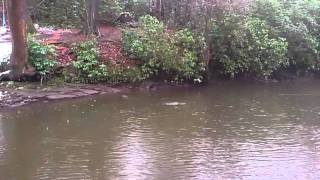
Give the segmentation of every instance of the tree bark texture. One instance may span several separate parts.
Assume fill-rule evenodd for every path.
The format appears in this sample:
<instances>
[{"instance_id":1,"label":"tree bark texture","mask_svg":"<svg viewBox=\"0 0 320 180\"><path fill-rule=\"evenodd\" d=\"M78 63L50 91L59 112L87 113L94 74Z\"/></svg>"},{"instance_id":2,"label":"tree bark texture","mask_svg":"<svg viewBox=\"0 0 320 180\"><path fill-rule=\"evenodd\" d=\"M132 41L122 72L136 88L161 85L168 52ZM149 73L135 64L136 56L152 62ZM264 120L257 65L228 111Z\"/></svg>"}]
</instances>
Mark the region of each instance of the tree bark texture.
<instances>
[{"instance_id":1,"label":"tree bark texture","mask_svg":"<svg viewBox=\"0 0 320 180\"><path fill-rule=\"evenodd\" d=\"M11 75L10 75L12 80L20 80L22 76L26 73L28 63L27 38L27 17L26 0L9 0L9 15L10 29L12 40L12 53L10 59Z\"/></svg>"},{"instance_id":2,"label":"tree bark texture","mask_svg":"<svg viewBox=\"0 0 320 180\"><path fill-rule=\"evenodd\" d=\"M96 34L96 35L100 36L99 28L98 26L98 22L99 8L100 0L86 0L86 22L84 22L84 28L83 30L84 34L88 35L92 34Z\"/></svg>"}]
</instances>

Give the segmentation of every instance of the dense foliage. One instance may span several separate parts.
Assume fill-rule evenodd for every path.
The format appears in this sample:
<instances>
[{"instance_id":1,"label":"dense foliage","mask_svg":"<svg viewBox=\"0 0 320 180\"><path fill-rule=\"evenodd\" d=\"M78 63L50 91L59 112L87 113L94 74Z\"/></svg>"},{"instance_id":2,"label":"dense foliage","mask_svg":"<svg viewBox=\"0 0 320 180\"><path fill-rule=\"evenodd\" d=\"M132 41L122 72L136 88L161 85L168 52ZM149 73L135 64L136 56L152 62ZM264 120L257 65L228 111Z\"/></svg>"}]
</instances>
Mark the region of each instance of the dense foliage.
<instances>
[{"instance_id":1,"label":"dense foliage","mask_svg":"<svg viewBox=\"0 0 320 180\"><path fill-rule=\"evenodd\" d=\"M230 17L225 19L224 23L221 25L216 25L213 30L213 50L215 54L214 57L215 66L221 73L229 75L233 77L239 74L249 74L266 78L270 76L275 70L288 65L287 52L287 43L284 38L274 36L272 32L271 27L267 25L265 21L255 18L250 17L244 20L234 17Z\"/></svg>"},{"instance_id":2,"label":"dense foliage","mask_svg":"<svg viewBox=\"0 0 320 180\"><path fill-rule=\"evenodd\" d=\"M101 81L105 80L107 76L107 69L106 65L103 64L98 61L98 51L96 47L96 42L94 41L87 41L76 45L73 50L75 52L76 56L76 60L73 64L73 65L78 71L78 76L77 76L80 81L90 82L94 82Z\"/></svg>"},{"instance_id":3,"label":"dense foliage","mask_svg":"<svg viewBox=\"0 0 320 180\"><path fill-rule=\"evenodd\" d=\"M78 76L88 82L95 82L102 81L118 83L124 82L141 81L145 79L153 79L177 82L184 81L201 82L210 77L206 75L221 75L233 78L243 76L257 77L266 79L272 77L275 72L288 71L298 75L311 71L315 72L319 71L320 33L320 1L316 0L244 0L222 1L182 0L99 0L98 17L100 23L106 22L121 23L121 18L125 15L132 17L132 21L137 21L137 27L127 23L123 35L123 51L138 65L130 68L100 62L95 42L90 41L80 44L74 50L78 59L73 65L78 71ZM34 2L32 13L35 19L42 24L60 27L83 27L88 18L88 0L59 0L47 1L29 0ZM42 71L37 63L33 63L38 70ZM54 65L43 63L50 67Z\"/></svg>"},{"instance_id":4,"label":"dense foliage","mask_svg":"<svg viewBox=\"0 0 320 180\"><path fill-rule=\"evenodd\" d=\"M125 32L123 41L124 49L133 59L137 59L140 62L142 70L146 78L155 78L159 77L167 80L176 81L203 79L203 74L205 71L205 66L201 56L204 48L204 42L202 37L197 37L190 31L186 29L181 30L175 33L171 33L166 30L164 24L153 17L148 15L140 18L140 24L139 29Z\"/></svg>"},{"instance_id":5,"label":"dense foliage","mask_svg":"<svg viewBox=\"0 0 320 180\"><path fill-rule=\"evenodd\" d=\"M77 77L67 77L68 80L89 83L106 82L114 84L136 82L143 80L142 74L139 68L131 67L127 68L114 65L107 63L102 63L99 54L97 47L97 43L95 40L86 41L75 45L73 51L76 55L76 61L74 61L72 65L76 69Z\"/></svg>"},{"instance_id":6,"label":"dense foliage","mask_svg":"<svg viewBox=\"0 0 320 180\"><path fill-rule=\"evenodd\" d=\"M42 44L31 37L29 37L28 40L28 60L29 62L41 76L41 82L51 75L52 74L54 69L57 65L57 63L55 60L55 56L56 56L55 52L55 48L53 46L45 45Z\"/></svg>"},{"instance_id":7,"label":"dense foliage","mask_svg":"<svg viewBox=\"0 0 320 180\"><path fill-rule=\"evenodd\" d=\"M315 70L319 68L319 59L320 27L320 1L314 0L293 0L289 1L283 0L258 0L256 4L253 7L252 14L258 18L265 21L273 30L276 36L279 37L285 38L288 44L288 57L290 60L290 65L297 70L305 71L306 70Z\"/></svg>"},{"instance_id":8,"label":"dense foliage","mask_svg":"<svg viewBox=\"0 0 320 180\"><path fill-rule=\"evenodd\" d=\"M48 1L36 0L30 0L30 4L31 14L34 19L39 23L43 25L58 27L66 28L75 27L82 27L86 20L86 16L88 12L87 6L87 2L92 0L52 0ZM136 18L148 14L148 5L147 0L129 0L125 1L121 0L99 0L98 11L99 11L99 15L98 19L103 22L114 23L118 23L120 18L122 14L127 13L131 15Z\"/></svg>"},{"instance_id":9,"label":"dense foliage","mask_svg":"<svg viewBox=\"0 0 320 180\"><path fill-rule=\"evenodd\" d=\"M85 5L83 0L80 1L76 0L52 0L48 1L40 1L37 6L32 8L32 15L36 21L42 25L50 26L67 28L76 27L81 27L81 21L85 20L84 19L84 9Z\"/></svg>"}]
</instances>

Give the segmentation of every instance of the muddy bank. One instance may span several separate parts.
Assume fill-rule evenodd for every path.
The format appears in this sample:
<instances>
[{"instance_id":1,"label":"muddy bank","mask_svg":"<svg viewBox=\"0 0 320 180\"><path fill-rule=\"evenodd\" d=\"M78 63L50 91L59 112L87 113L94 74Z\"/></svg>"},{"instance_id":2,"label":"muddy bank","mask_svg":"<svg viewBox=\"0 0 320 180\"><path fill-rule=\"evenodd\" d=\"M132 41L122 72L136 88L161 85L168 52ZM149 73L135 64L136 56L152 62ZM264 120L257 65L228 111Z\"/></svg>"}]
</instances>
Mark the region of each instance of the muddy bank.
<instances>
[{"instance_id":1,"label":"muddy bank","mask_svg":"<svg viewBox=\"0 0 320 180\"><path fill-rule=\"evenodd\" d=\"M217 85L232 81L231 82L235 81L247 84L267 85L269 84L288 83L290 84L299 81L319 80L319 76L314 75L300 78L291 74L283 73L282 78L272 79L246 78L230 79L225 79L217 78L211 79L205 83L200 84L186 83L176 84L150 81L146 81L136 84L124 84L115 86L108 84L83 84L57 83L53 81L53 84L41 86L39 82L25 82L21 83L13 82L0 82L0 109L7 107L12 108L21 106L36 102L45 103L52 101L79 98L89 96L104 94L111 94L126 93L134 91L149 91L170 90L174 90L178 88L196 88L200 86Z\"/></svg>"},{"instance_id":2,"label":"muddy bank","mask_svg":"<svg viewBox=\"0 0 320 180\"><path fill-rule=\"evenodd\" d=\"M98 94L117 93L128 91L128 88L124 87L114 88L109 86L95 85L83 85L67 84L61 85L54 87L41 87L34 85L27 85L23 84L13 85L15 86L2 83L0 87L0 109L6 107L17 107L29 104L35 102L48 102L56 100L68 99L79 98L87 96L98 95Z\"/></svg>"},{"instance_id":3,"label":"muddy bank","mask_svg":"<svg viewBox=\"0 0 320 180\"><path fill-rule=\"evenodd\" d=\"M144 82L140 84L130 85L120 85L116 86L101 84L97 85L85 84L66 84L51 86L40 86L39 83L24 83L2 82L0 85L0 109L7 108L12 108L26 105L37 102L41 103L47 103L53 101L68 99L72 99L84 97L89 96L105 94L113 94L126 93L134 91L154 91L167 89L184 88L193 87L196 85L186 84L169 84L153 82Z\"/></svg>"}]
</instances>

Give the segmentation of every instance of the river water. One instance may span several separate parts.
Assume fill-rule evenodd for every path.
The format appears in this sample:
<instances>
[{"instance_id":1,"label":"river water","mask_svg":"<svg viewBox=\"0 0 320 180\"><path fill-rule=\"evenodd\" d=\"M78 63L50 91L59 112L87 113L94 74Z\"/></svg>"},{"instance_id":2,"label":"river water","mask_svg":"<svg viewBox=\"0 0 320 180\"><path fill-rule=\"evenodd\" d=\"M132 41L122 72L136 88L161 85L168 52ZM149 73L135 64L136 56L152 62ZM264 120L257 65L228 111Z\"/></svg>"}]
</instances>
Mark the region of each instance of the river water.
<instances>
[{"instance_id":1,"label":"river water","mask_svg":"<svg viewBox=\"0 0 320 180\"><path fill-rule=\"evenodd\" d=\"M15 109L0 112L0 180L55 179L170 179L280 179L320 179L320 81L312 80L270 85L252 85L241 82L226 82L198 88L166 90L155 92L134 92L116 95L105 95L80 99L47 103L39 103Z\"/></svg>"}]
</instances>

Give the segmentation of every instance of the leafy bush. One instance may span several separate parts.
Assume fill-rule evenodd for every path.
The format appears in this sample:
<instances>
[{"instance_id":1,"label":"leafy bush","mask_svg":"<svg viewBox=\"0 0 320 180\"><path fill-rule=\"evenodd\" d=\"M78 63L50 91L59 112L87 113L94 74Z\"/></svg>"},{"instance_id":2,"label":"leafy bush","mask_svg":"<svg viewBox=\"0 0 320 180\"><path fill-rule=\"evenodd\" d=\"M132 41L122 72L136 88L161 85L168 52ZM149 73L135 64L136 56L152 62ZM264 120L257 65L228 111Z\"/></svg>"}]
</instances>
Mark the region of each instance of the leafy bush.
<instances>
[{"instance_id":1,"label":"leafy bush","mask_svg":"<svg viewBox=\"0 0 320 180\"><path fill-rule=\"evenodd\" d=\"M289 1L283 0L257 0L256 4L253 7L253 16L265 21L274 31L278 37L285 38L288 43L288 57L290 60L290 65L296 69L305 71L308 70L314 70L319 68L320 28L320 1L314 0L293 0Z\"/></svg>"},{"instance_id":2,"label":"leafy bush","mask_svg":"<svg viewBox=\"0 0 320 180\"><path fill-rule=\"evenodd\" d=\"M205 44L202 42L203 38L197 37L190 31L186 29L180 31L175 34L171 34L167 32L163 23L151 16L147 15L140 18L140 25L138 30L126 31L124 33L123 43L124 51L132 58L140 61L142 71L146 79L147 78L158 78L175 81L193 80L198 79L202 80L205 67L201 56Z\"/></svg>"},{"instance_id":3,"label":"leafy bush","mask_svg":"<svg viewBox=\"0 0 320 180\"><path fill-rule=\"evenodd\" d=\"M93 83L91 82L96 82L106 80L108 74L107 73L107 66L99 62L98 57L98 51L96 45L96 41L92 40L93 41L88 41L78 44L73 48L73 52L76 54L76 60L73 64L73 65L78 71L78 77L80 81L88 82Z\"/></svg>"},{"instance_id":4,"label":"leafy bush","mask_svg":"<svg viewBox=\"0 0 320 180\"><path fill-rule=\"evenodd\" d=\"M85 15L84 12L86 12L85 9L85 1L71 0L52 0L48 1L43 1L40 3L33 4L33 9L31 11L37 19L40 24L46 26L51 26L63 28L77 28L81 27L83 19Z\"/></svg>"},{"instance_id":5,"label":"leafy bush","mask_svg":"<svg viewBox=\"0 0 320 180\"><path fill-rule=\"evenodd\" d=\"M199 44L196 44L196 40L193 33L189 30L188 29L184 29L182 30L181 30L175 33L175 39L177 44L188 49L189 49L193 50L197 48L197 47L195 46Z\"/></svg>"},{"instance_id":6,"label":"leafy bush","mask_svg":"<svg viewBox=\"0 0 320 180\"><path fill-rule=\"evenodd\" d=\"M74 46L73 51L76 55L76 61L72 64L76 71L77 76L70 80L73 81L77 81L89 83L106 82L114 84L127 83L131 83L138 82L144 80L144 76L143 76L140 68L132 67L124 67L107 63L103 63L99 61L99 53L96 46L96 41L88 41L81 43ZM65 73L72 75L72 69Z\"/></svg>"},{"instance_id":7,"label":"leafy bush","mask_svg":"<svg viewBox=\"0 0 320 180\"><path fill-rule=\"evenodd\" d=\"M102 0L101 3L100 7L100 11L103 15L104 20L115 23L117 19L124 10L124 2L117 0L111 0L113 1L107 0Z\"/></svg>"},{"instance_id":8,"label":"leafy bush","mask_svg":"<svg viewBox=\"0 0 320 180\"><path fill-rule=\"evenodd\" d=\"M101 0L100 9L101 18L105 21L115 23L120 20L123 15L129 15L126 17L131 17L127 19L133 20L137 18L135 17L140 17L149 13L148 11L145 11L150 8L146 2L147 1L142 0L136 1L138 0L125 0L127 1L119 0Z\"/></svg>"},{"instance_id":9,"label":"leafy bush","mask_svg":"<svg viewBox=\"0 0 320 180\"><path fill-rule=\"evenodd\" d=\"M37 41L31 37L29 37L28 40L28 60L29 62L36 70L41 76L41 82L53 73L54 68L56 67L58 63L55 60L56 55L54 46L44 45Z\"/></svg>"},{"instance_id":10,"label":"leafy bush","mask_svg":"<svg viewBox=\"0 0 320 180\"><path fill-rule=\"evenodd\" d=\"M265 21L251 17L241 20L241 17L234 16L230 16L225 18L224 24L216 25L213 29L212 35L213 33L214 60L215 64L223 73L233 77L240 74L249 74L266 78L270 76L273 72L282 67L287 65L288 61L286 57L287 51L287 43L285 39L274 36L270 26Z\"/></svg>"},{"instance_id":11,"label":"leafy bush","mask_svg":"<svg viewBox=\"0 0 320 180\"><path fill-rule=\"evenodd\" d=\"M108 77L107 81L110 83L115 84L128 83L132 83L139 82L145 79L144 78L144 77L140 69L140 68L135 67L131 67L123 68L125 67L112 66L112 68L109 68Z\"/></svg>"}]
</instances>

